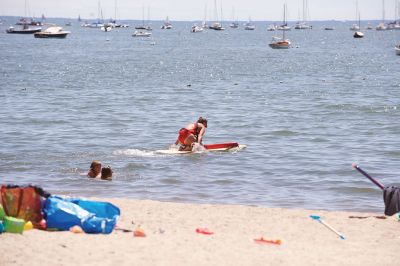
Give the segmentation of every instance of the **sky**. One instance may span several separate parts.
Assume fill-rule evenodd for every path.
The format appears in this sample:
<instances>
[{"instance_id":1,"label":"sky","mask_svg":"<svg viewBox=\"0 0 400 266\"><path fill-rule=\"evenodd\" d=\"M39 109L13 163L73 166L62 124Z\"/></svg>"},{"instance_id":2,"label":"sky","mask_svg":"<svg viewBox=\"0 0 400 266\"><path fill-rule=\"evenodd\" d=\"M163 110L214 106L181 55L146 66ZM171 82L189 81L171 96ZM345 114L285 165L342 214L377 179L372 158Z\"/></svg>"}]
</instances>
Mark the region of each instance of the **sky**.
<instances>
[{"instance_id":1,"label":"sky","mask_svg":"<svg viewBox=\"0 0 400 266\"><path fill-rule=\"evenodd\" d=\"M115 12L118 20L129 19L135 19L140 20L144 17L153 20L162 20L169 16L170 21L188 21L203 20L206 12L207 20L215 20L215 0L101 0L0 0L0 16L25 16L25 10L25 1L28 7L26 11L27 16L39 17L43 14L48 18L54 17L65 18L76 18L80 15L82 19L95 19L100 16L98 10L99 2L104 19L115 17ZM283 4L287 2L288 12L288 20L296 21L302 14L303 0L217 0L218 17L220 15L222 6L222 16L224 20L231 20L235 18L239 20L246 20L250 18L254 21L281 21L283 16ZM356 0L308 0L308 20L356 20ZM358 0L361 20L381 20L383 16L382 7L383 0ZM385 18L392 21L395 16L395 0L385 0Z\"/></svg>"}]
</instances>

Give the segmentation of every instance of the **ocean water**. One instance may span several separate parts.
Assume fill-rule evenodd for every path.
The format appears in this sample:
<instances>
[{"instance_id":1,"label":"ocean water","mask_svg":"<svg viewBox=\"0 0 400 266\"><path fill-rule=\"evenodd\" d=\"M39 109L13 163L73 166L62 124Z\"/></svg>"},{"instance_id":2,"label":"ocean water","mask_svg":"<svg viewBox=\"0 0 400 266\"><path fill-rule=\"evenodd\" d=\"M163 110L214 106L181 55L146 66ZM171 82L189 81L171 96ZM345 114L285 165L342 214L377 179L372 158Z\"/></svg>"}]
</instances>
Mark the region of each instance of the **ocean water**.
<instances>
[{"instance_id":1,"label":"ocean water","mask_svg":"<svg viewBox=\"0 0 400 266\"><path fill-rule=\"evenodd\" d=\"M400 32L364 31L365 39L354 39L348 28L352 23L336 23L334 31L322 31L323 23L315 23L313 30L288 32L287 36L294 44L290 50L274 50L268 47L271 37L282 32L266 32L267 23L258 23L255 32L229 28L222 32L189 33L192 22L176 22L172 30L159 30L160 22L153 22L153 36L147 39L131 37L134 28L118 29L105 33L97 29L81 28L75 20L74 26L64 28L73 32L65 39L36 39L31 35L6 34L7 22L0 26L0 183L36 184L55 194L78 196L116 197L179 202L256 205L257 206L383 212L382 192L377 187L350 166L354 162L386 185L399 185L400 155L400 56L395 56L394 45L400 41ZM204 143L235 142L247 145L246 149L234 152L219 152L184 155L160 155L155 150L166 149L175 141L180 128L200 117L207 117L209 121ZM96 159L114 168L114 181L91 180L85 177L91 162Z\"/></svg>"}]
</instances>

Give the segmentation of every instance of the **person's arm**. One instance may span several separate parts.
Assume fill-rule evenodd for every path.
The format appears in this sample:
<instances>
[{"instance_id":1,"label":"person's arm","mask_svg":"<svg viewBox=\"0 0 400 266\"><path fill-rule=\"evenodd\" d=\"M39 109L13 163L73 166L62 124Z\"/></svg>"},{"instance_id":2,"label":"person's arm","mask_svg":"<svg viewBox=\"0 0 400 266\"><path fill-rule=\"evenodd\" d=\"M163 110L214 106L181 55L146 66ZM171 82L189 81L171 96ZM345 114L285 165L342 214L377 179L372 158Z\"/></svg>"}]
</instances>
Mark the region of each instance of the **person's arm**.
<instances>
[{"instance_id":1,"label":"person's arm","mask_svg":"<svg viewBox=\"0 0 400 266\"><path fill-rule=\"evenodd\" d=\"M87 174L88 177L91 178L95 178L96 177L92 169L90 170L89 171Z\"/></svg>"},{"instance_id":2,"label":"person's arm","mask_svg":"<svg viewBox=\"0 0 400 266\"><path fill-rule=\"evenodd\" d=\"M205 132L205 126L203 124L199 123L198 122L198 127L202 128L201 129L198 136L198 144L199 142L202 146L202 142L203 136Z\"/></svg>"}]
</instances>

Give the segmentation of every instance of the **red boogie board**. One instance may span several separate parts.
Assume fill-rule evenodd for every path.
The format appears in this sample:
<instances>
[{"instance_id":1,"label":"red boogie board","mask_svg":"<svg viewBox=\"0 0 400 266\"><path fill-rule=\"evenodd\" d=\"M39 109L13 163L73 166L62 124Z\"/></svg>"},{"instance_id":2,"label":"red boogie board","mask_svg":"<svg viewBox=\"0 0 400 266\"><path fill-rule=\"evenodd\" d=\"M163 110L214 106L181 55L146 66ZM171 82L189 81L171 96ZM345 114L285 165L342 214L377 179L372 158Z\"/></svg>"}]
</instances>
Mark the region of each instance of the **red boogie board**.
<instances>
[{"instance_id":1,"label":"red boogie board","mask_svg":"<svg viewBox=\"0 0 400 266\"><path fill-rule=\"evenodd\" d=\"M234 148L239 147L239 144L236 142L231 142L227 143L211 144L205 144L204 147L208 150L228 150Z\"/></svg>"},{"instance_id":2,"label":"red boogie board","mask_svg":"<svg viewBox=\"0 0 400 266\"><path fill-rule=\"evenodd\" d=\"M241 149L247 147L244 145L240 145L236 142L230 142L228 143L208 144L204 145L204 148L208 151L229 151L232 149L237 148ZM167 154L183 154L194 153L193 151L189 151L169 150L157 150L156 153Z\"/></svg>"}]
</instances>

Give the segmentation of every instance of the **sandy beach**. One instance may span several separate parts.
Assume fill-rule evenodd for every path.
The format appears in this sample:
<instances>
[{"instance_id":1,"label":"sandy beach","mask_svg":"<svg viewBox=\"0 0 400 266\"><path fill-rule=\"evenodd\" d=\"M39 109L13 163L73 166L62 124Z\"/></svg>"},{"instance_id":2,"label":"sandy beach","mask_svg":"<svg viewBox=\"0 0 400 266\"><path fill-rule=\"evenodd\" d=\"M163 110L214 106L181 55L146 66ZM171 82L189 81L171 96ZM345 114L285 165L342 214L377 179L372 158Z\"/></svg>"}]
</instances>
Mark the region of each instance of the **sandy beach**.
<instances>
[{"instance_id":1,"label":"sandy beach","mask_svg":"<svg viewBox=\"0 0 400 266\"><path fill-rule=\"evenodd\" d=\"M395 265L398 260L398 252L400 245L399 223L395 217L378 218L382 213L332 212L325 211L269 208L250 206L201 205L120 199L102 199L113 203L121 209L121 216L118 223L118 228L132 230L139 226L145 231L147 237L134 237L132 232L125 232L121 230L115 230L109 235L76 234L69 232L49 232L37 230L25 231L22 235L6 233L1 235L0 248L1 252L0 265L364 265ZM311 214L318 215L327 223L345 236L346 240L342 240L322 224L310 218ZM258 244L253 240L261 237L271 240L281 240L281 245L271 244ZM196 228L207 228L215 234L209 235L196 233ZM353 216L368 218L349 218Z\"/></svg>"}]
</instances>

